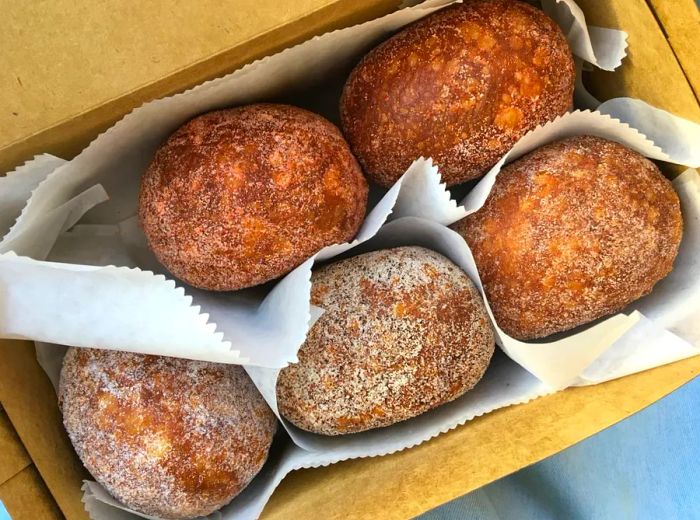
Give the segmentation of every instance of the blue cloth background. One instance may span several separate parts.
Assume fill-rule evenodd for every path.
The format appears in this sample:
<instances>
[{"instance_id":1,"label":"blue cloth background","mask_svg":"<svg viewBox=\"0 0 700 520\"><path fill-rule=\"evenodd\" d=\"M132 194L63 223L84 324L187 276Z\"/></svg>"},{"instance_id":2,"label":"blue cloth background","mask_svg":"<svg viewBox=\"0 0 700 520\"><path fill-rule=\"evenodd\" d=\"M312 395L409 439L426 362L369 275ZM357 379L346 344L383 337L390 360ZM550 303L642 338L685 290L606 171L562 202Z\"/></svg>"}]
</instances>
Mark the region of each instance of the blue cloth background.
<instances>
[{"instance_id":1,"label":"blue cloth background","mask_svg":"<svg viewBox=\"0 0 700 520\"><path fill-rule=\"evenodd\" d=\"M1 500L0 503L0 520L11 520L9 515L6 510Z\"/></svg>"},{"instance_id":2,"label":"blue cloth background","mask_svg":"<svg viewBox=\"0 0 700 520\"><path fill-rule=\"evenodd\" d=\"M418 520L496 520L550 520L643 520L700 519L700 376L646 409L618 424L554 456L466 495L420 516Z\"/></svg>"}]
</instances>

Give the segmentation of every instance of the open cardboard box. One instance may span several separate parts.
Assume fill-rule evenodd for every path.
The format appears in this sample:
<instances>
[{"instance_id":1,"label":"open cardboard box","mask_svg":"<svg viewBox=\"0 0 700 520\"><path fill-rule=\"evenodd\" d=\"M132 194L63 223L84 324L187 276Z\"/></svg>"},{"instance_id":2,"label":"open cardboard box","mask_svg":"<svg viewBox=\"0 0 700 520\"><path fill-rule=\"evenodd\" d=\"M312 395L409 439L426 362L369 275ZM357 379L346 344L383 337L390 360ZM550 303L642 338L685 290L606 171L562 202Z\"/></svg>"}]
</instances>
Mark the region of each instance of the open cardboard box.
<instances>
[{"instance_id":1,"label":"open cardboard box","mask_svg":"<svg viewBox=\"0 0 700 520\"><path fill-rule=\"evenodd\" d=\"M114 13L89 2L14 5L6 9L7 26L0 36L6 73L0 79L0 112L4 115L0 133L0 171L6 171L40 151L70 158L105 128L144 101L177 92L318 34L376 17L396 8L399 0L302 0L287 6L271 0L241 1L224 5L208 0L173 9L167 1L160 0ZM349 461L324 468L297 471L285 479L267 506L262 518L407 518L420 513L564 449L651 404L700 373L700 357L694 358L593 387L574 388L522 405L498 410L412 449L384 457ZM63 431L53 388L36 360L32 343L1 340L0 345L0 401L9 421L0 415L0 496L14 518L88 518L81 502L81 480L87 476ZM616 73L597 71L587 78L590 89L600 100L623 95L635 97L689 119L700 121L700 107L691 86L699 68L690 41L678 19L695 16L692 1L632 0L578 0L591 24L626 30L629 35L628 56Z\"/></svg>"}]
</instances>

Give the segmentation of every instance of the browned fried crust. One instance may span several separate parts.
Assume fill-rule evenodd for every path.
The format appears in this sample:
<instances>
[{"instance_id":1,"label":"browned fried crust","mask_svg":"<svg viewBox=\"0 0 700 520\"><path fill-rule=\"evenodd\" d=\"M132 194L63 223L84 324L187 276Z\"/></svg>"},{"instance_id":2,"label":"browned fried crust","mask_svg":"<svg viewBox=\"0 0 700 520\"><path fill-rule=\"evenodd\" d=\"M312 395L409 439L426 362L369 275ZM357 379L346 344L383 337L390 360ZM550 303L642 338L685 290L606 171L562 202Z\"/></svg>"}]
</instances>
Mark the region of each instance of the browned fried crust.
<instances>
[{"instance_id":1,"label":"browned fried crust","mask_svg":"<svg viewBox=\"0 0 700 520\"><path fill-rule=\"evenodd\" d=\"M139 205L139 216L150 246L160 262L177 277L194 286L214 290L234 290L260 284L284 275L326 245L348 241L354 237L364 217L368 188L360 169L338 129L320 116L299 108L284 105L260 104L209 113L195 118L176 131L159 149L151 165L142 177Z\"/></svg>"},{"instance_id":2,"label":"browned fried crust","mask_svg":"<svg viewBox=\"0 0 700 520\"><path fill-rule=\"evenodd\" d=\"M166 518L189 518L208 514L226 504L248 484L265 462L276 427L276 419L242 368L237 366L93 349L73 348L68 351L64 361L59 392L65 427L78 455L95 479L126 506L146 514Z\"/></svg>"},{"instance_id":3,"label":"browned fried crust","mask_svg":"<svg viewBox=\"0 0 700 520\"><path fill-rule=\"evenodd\" d=\"M592 136L579 136L545 146L506 166L499 175L491 193L482 209L454 225L454 229L465 237L472 250L488 298L498 324L507 334L520 339L539 338L583 324L617 311L651 291L654 285L671 271L682 235L682 220L679 200L671 184L651 161L617 143Z\"/></svg>"},{"instance_id":4,"label":"browned fried crust","mask_svg":"<svg viewBox=\"0 0 700 520\"><path fill-rule=\"evenodd\" d=\"M480 296L465 273L443 256L420 247L403 247L364 254L323 267L313 272L312 303L326 310L312 328L299 353L299 362L281 370L277 385L278 406L281 413L294 424L308 431L329 435L351 433L389 425L418 415L460 396L473 387L483 376L494 349L494 337Z\"/></svg>"},{"instance_id":5,"label":"browned fried crust","mask_svg":"<svg viewBox=\"0 0 700 520\"><path fill-rule=\"evenodd\" d=\"M367 54L351 74L345 86L340 104L342 127L353 151L371 180L387 187L399 178L413 161L421 156L432 157L440 167L444 180L449 186L480 176L491 166L527 131L566 112L572 103L575 74L572 56L566 40L557 25L541 11L522 2L511 0L474 0L455 5L428 16L405 29Z\"/></svg>"}]
</instances>

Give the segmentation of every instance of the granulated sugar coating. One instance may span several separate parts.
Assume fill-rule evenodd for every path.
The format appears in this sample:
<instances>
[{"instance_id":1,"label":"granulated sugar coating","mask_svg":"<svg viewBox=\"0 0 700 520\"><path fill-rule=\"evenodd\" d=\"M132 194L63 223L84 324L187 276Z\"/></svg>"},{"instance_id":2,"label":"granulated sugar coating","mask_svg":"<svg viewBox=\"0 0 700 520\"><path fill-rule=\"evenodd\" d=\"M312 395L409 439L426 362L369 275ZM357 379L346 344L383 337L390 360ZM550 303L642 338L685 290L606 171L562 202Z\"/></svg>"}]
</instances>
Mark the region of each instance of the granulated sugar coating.
<instances>
[{"instance_id":1,"label":"granulated sugar coating","mask_svg":"<svg viewBox=\"0 0 700 520\"><path fill-rule=\"evenodd\" d=\"M302 109L285 105L260 104L209 113L195 118L176 131L159 149L151 165L142 177L139 205L139 216L149 244L159 261L177 277L196 287L213 290L235 290L260 284L284 275L325 246L350 241L355 235L365 215L368 188L358 164L338 129L324 118Z\"/></svg>"},{"instance_id":2,"label":"granulated sugar coating","mask_svg":"<svg viewBox=\"0 0 700 520\"><path fill-rule=\"evenodd\" d=\"M670 272L681 241L682 223L679 199L671 184L651 161L617 143L593 136L579 136L544 146L507 166L501 171L483 208L453 226L467 241L471 248L496 321L505 332L518 339L538 338L569 329L618 311L652 290L653 286Z\"/></svg>"},{"instance_id":3,"label":"granulated sugar coating","mask_svg":"<svg viewBox=\"0 0 700 520\"><path fill-rule=\"evenodd\" d=\"M572 55L565 38L558 26L541 11L523 2L512 0L467 0L463 3L441 10L413 24L367 54L351 74L345 86L340 105L342 127L352 149L371 180L383 186L390 186L404 173L412 161L422 156L433 158L448 186L481 176L528 131L566 112L572 104L575 73Z\"/></svg>"},{"instance_id":4,"label":"granulated sugar coating","mask_svg":"<svg viewBox=\"0 0 700 520\"><path fill-rule=\"evenodd\" d=\"M312 432L329 435L347 434L389 425L411 418L458 397L473 387L483 376L494 350L494 337L480 296L465 273L441 254L419 247L403 247L364 254L317 269L312 276L312 303L324 309L324 313L314 325L299 352L299 362L281 370L277 385L278 406L282 415L299 427Z\"/></svg>"},{"instance_id":5,"label":"granulated sugar coating","mask_svg":"<svg viewBox=\"0 0 700 520\"><path fill-rule=\"evenodd\" d=\"M65 426L78 455L95 479L117 499L133 510L163 518L189 518L208 514L226 504L246 486L264 464L276 427L276 419L242 368L237 366L93 349L71 348L65 357L61 377L59 395Z\"/></svg>"}]
</instances>

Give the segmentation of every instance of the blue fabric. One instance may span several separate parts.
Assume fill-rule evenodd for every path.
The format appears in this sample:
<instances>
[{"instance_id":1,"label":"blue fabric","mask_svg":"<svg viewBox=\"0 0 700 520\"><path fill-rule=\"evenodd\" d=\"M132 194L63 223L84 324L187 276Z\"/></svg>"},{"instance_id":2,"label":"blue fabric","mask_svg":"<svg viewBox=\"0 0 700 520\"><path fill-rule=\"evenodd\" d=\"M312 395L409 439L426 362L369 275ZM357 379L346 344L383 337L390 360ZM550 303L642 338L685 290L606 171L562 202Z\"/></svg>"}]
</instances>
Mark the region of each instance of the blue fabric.
<instances>
[{"instance_id":1,"label":"blue fabric","mask_svg":"<svg viewBox=\"0 0 700 520\"><path fill-rule=\"evenodd\" d=\"M624 421L556 455L420 516L419 520L495 519L580 520L633 520L700 519L700 378L696 378L672 394Z\"/></svg>"},{"instance_id":2,"label":"blue fabric","mask_svg":"<svg viewBox=\"0 0 700 520\"><path fill-rule=\"evenodd\" d=\"M0 520L11 520L11 518L8 513L3 504L1 500L0 503Z\"/></svg>"}]
</instances>

